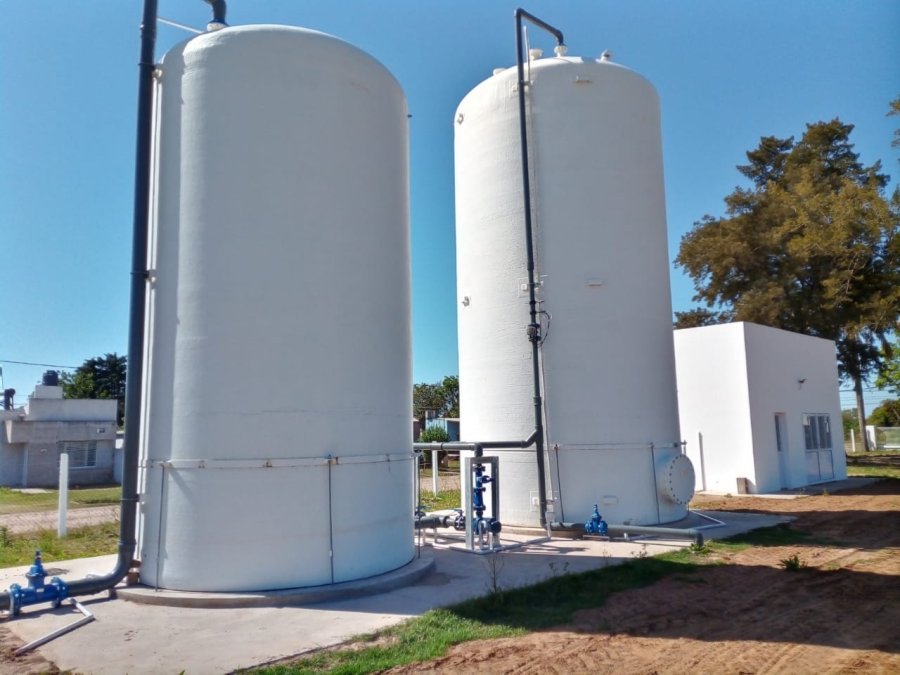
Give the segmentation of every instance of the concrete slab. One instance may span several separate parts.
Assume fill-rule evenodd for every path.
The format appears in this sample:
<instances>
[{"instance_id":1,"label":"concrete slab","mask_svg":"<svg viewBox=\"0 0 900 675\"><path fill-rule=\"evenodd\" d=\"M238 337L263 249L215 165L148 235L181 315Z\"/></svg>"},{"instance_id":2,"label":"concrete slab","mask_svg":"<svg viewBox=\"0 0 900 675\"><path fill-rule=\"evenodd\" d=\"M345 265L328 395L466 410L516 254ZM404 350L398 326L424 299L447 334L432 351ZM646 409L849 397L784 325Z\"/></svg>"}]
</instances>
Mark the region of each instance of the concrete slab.
<instances>
[{"instance_id":1,"label":"concrete slab","mask_svg":"<svg viewBox=\"0 0 900 675\"><path fill-rule=\"evenodd\" d=\"M486 594L495 584L503 588L522 587L561 574L583 572L686 546L690 540L652 539L617 541L555 539L484 557L453 549L463 541L459 535L443 534L423 548L423 556L433 558L434 569L414 584L376 595L346 599L333 599L315 605L295 606L289 603L238 608L180 607L140 604L123 599L109 600L106 594L79 599L96 616L96 620L39 648L39 653L62 669L98 675L127 673L135 674L185 671L188 675L225 672L295 656L346 641L354 635L372 632L435 608ZM26 643L76 620L80 616L71 608L50 609L46 604L24 608L20 616L3 624ZM711 527L703 531L712 539L782 522L783 518L746 513L704 513L727 523L726 527ZM45 564L51 572L69 579L108 572L115 565L115 556ZM27 566L0 570L0 587L23 581ZM527 537L503 535L502 544L522 543ZM716 525L710 520L699 517L705 524Z\"/></svg>"},{"instance_id":2,"label":"concrete slab","mask_svg":"<svg viewBox=\"0 0 900 675\"><path fill-rule=\"evenodd\" d=\"M855 489L868 485L879 480L879 478L859 476L853 476L845 479L832 481L796 488L784 489L777 492L769 493L739 494L715 491L698 491L697 495L722 496L729 495L742 498L780 499L794 499L811 495L820 495L826 492L831 493Z\"/></svg>"},{"instance_id":3,"label":"concrete slab","mask_svg":"<svg viewBox=\"0 0 900 675\"><path fill-rule=\"evenodd\" d=\"M156 589L141 585L126 587L118 590L118 596L126 600L139 603L177 607L228 608L298 605L314 604L384 593L394 589L414 584L434 569L434 556L430 550L426 550L415 557L412 562L397 570L366 579L323 586L249 593L219 593L191 592Z\"/></svg>"}]
</instances>

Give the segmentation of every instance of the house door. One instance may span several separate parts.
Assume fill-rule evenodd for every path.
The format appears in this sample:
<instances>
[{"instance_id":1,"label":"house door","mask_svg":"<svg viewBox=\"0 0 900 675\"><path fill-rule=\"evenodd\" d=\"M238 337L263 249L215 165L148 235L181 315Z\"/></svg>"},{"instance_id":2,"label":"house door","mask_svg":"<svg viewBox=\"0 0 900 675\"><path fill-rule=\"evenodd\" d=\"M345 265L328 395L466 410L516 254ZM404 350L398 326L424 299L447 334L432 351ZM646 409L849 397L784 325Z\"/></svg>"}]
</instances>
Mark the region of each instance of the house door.
<instances>
[{"instance_id":1,"label":"house door","mask_svg":"<svg viewBox=\"0 0 900 675\"><path fill-rule=\"evenodd\" d=\"M786 434L786 417L785 413L776 413L774 417L775 425L776 449L777 449L780 483L780 488L786 488L790 487L790 477L788 457L788 440Z\"/></svg>"},{"instance_id":2,"label":"house door","mask_svg":"<svg viewBox=\"0 0 900 675\"><path fill-rule=\"evenodd\" d=\"M828 415L822 414L803 414L803 421L804 435L806 454L807 483L827 481L834 478L832 450L832 437L830 419Z\"/></svg>"}]
</instances>

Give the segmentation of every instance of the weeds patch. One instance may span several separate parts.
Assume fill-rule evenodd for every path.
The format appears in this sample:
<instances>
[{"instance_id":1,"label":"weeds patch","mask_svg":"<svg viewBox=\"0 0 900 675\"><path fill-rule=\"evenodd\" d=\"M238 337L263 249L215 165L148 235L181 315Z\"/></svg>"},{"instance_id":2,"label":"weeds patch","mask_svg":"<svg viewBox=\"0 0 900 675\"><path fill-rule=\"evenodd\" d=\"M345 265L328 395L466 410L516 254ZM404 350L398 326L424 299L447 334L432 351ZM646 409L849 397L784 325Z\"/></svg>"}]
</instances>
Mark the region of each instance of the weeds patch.
<instances>
[{"instance_id":1,"label":"weeds patch","mask_svg":"<svg viewBox=\"0 0 900 675\"><path fill-rule=\"evenodd\" d=\"M6 532L0 539L0 567L8 567L33 564L35 550L40 550L45 563L55 561L111 554L117 552L119 535L119 525L116 521L104 524L71 529L66 537L60 539L54 530L43 530L19 534Z\"/></svg>"}]
</instances>

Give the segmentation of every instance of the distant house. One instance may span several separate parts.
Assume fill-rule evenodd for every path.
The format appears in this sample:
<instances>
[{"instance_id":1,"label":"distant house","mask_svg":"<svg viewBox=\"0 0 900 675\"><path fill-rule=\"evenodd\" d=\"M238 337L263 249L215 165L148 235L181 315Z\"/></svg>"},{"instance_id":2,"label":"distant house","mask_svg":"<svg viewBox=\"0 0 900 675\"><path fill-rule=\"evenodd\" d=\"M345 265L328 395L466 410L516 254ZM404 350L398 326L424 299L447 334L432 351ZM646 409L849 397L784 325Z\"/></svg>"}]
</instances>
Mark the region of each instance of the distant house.
<instances>
[{"instance_id":1,"label":"distant house","mask_svg":"<svg viewBox=\"0 0 900 675\"><path fill-rule=\"evenodd\" d=\"M437 417L426 419L425 428L441 428L446 432L451 442L455 442L460 440L460 422L459 418L452 418Z\"/></svg>"},{"instance_id":2,"label":"distant house","mask_svg":"<svg viewBox=\"0 0 900 675\"><path fill-rule=\"evenodd\" d=\"M117 400L64 399L61 386L38 385L25 406L11 410L0 410L0 487L55 487L58 483L60 454L65 451L69 456L69 480L72 485L104 484L113 482L113 461L116 436Z\"/></svg>"},{"instance_id":3,"label":"distant house","mask_svg":"<svg viewBox=\"0 0 900 675\"><path fill-rule=\"evenodd\" d=\"M678 330L674 334L681 434L687 442L686 451L695 467L697 489L729 493L764 493L846 478L847 472L843 441L835 342L828 340L744 322Z\"/></svg>"}]
</instances>

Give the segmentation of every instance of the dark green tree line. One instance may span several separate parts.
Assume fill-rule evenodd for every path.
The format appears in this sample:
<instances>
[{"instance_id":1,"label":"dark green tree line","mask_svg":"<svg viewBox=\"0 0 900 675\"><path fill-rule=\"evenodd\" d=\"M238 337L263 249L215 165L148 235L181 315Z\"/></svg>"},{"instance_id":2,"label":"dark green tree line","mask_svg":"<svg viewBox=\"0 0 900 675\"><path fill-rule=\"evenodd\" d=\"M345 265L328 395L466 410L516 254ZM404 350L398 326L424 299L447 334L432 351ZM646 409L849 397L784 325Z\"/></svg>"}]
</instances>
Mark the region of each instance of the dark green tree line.
<instances>
[{"instance_id":1,"label":"dark green tree line","mask_svg":"<svg viewBox=\"0 0 900 675\"><path fill-rule=\"evenodd\" d=\"M64 398L111 399L117 399L117 424L122 427L124 420L124 413L126 382L127 358L113 353L108 353L103 356L88 359L77 369L71 373L63 373L60 377Z\"/></svg>"},{"instance_id":2,"label":"dark green tree line","mask_svg":"<svg viewBox=\"0 0 900 675\"><path fill-rule=\"evenodd\" d=\"M415 384L413 390L413 418L424 420L427 410L434 410L437 417L459 417L459 384L458 375L445 376L440 383L423 383Z\"/></svg>"}]
</instances>

